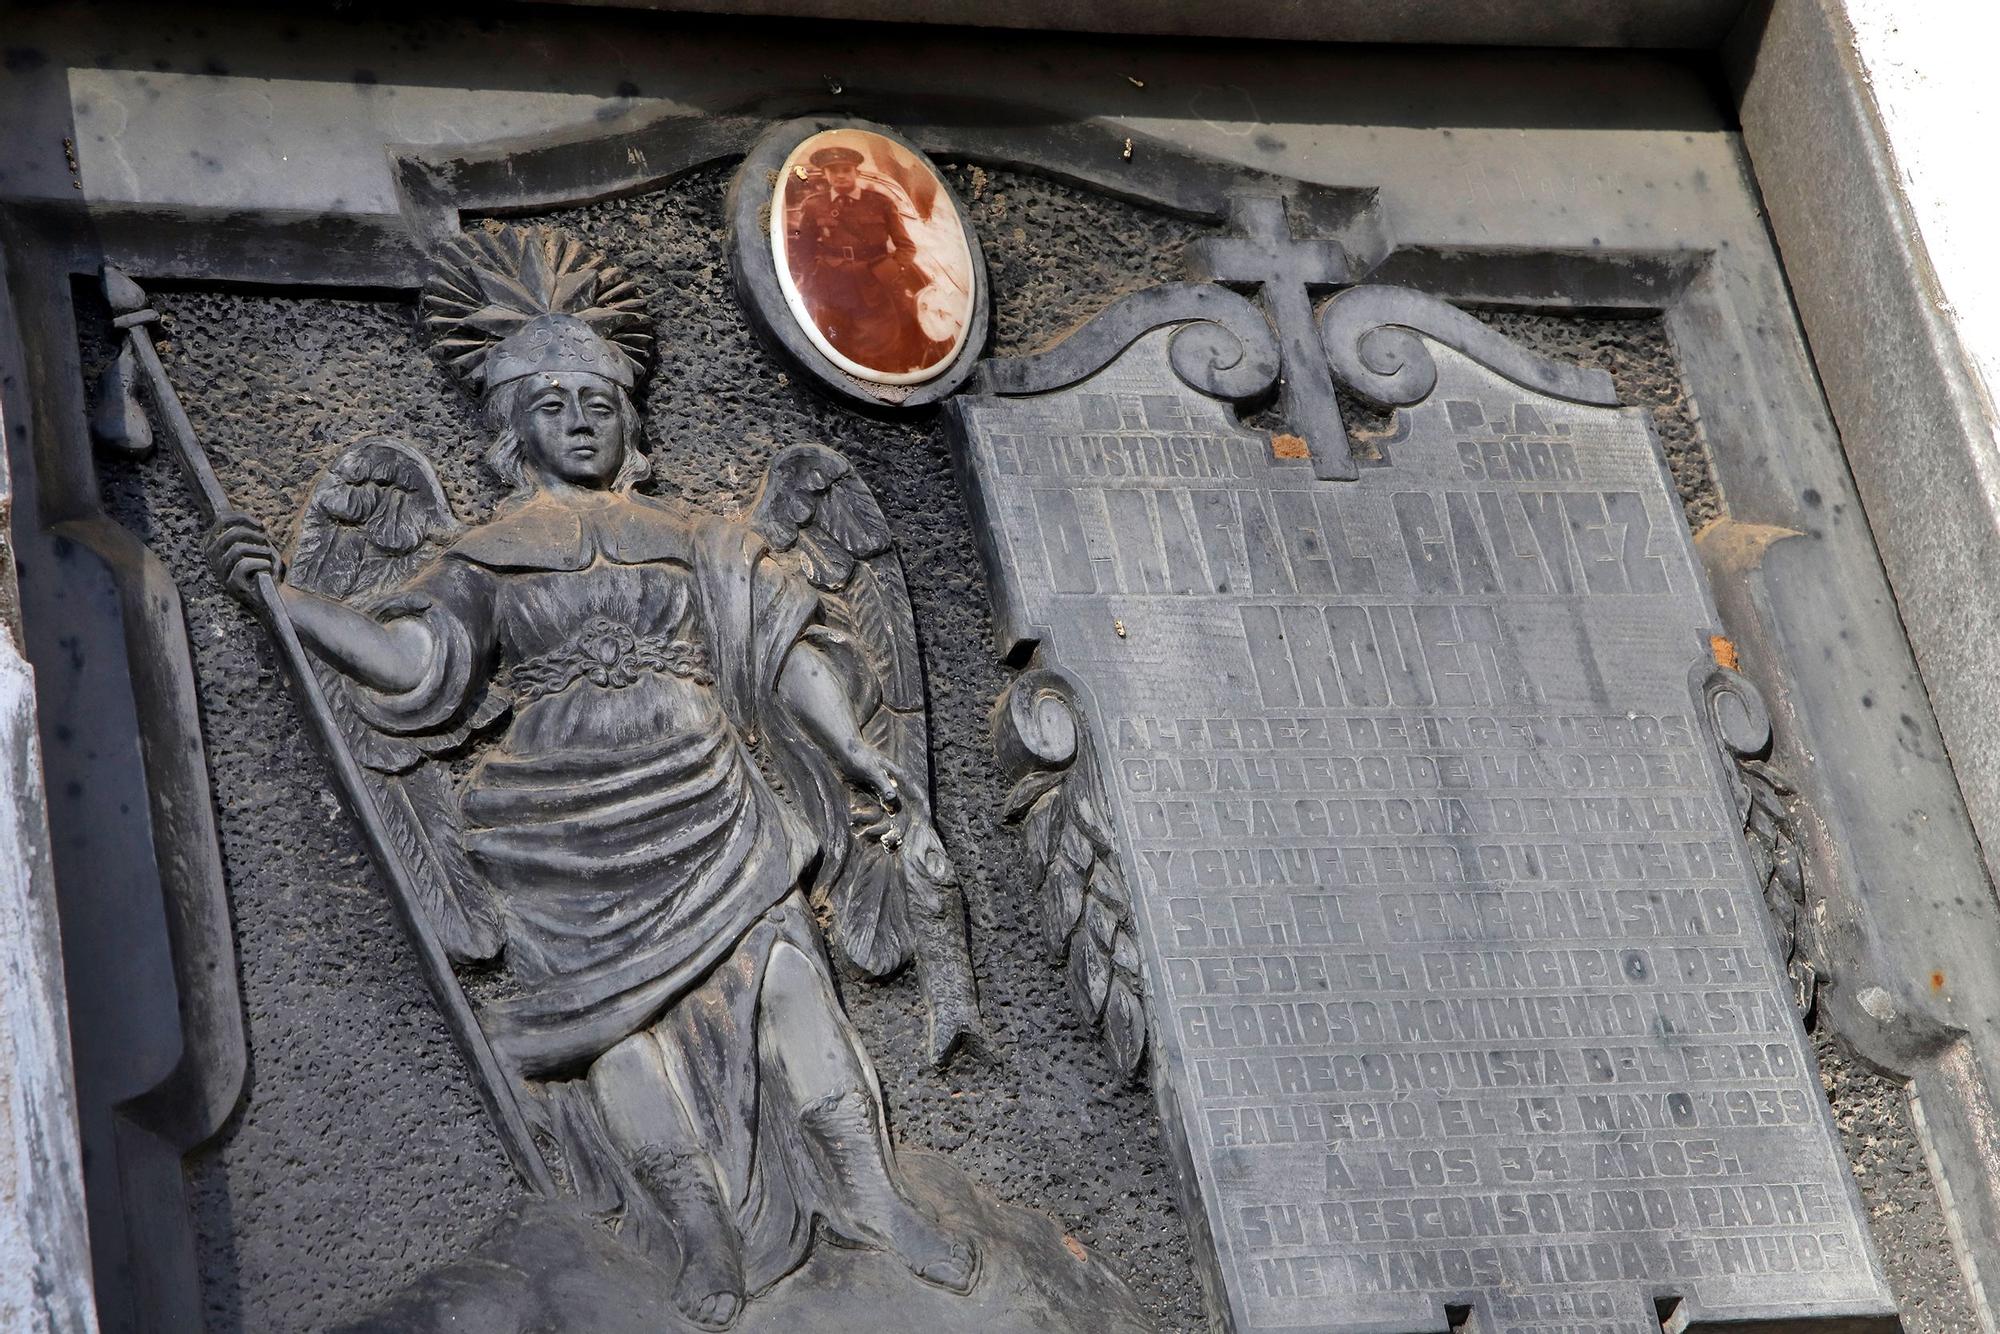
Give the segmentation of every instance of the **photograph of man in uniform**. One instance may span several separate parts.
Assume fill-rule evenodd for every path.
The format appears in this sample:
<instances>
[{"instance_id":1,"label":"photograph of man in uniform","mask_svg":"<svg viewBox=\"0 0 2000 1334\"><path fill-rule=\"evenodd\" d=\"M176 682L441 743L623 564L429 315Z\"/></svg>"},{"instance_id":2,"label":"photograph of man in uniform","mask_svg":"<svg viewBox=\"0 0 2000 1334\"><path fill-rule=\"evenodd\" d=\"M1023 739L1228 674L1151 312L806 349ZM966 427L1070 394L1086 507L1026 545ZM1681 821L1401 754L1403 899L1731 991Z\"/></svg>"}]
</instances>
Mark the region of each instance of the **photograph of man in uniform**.
<instances>
[{"instance_id":1,"label":"photograph of man in uniform","mask_svg":"<svg viewBox=\"0 0 2000 1334\"><path fill-rule=\"evenodd\" d=\"M957 339L951 312L923 299L938 278L951 279L934 257L927 260L922 242L938 229L920 203L936 204L940 191L921 162L877 161L874 171L863 174L870 155L853 146L835 144L813 150L805 161L814 170L787 174L786 261L795 285L817 329L840 354L864 369L887 375L902 375L931 368L949 358ZM913 239L911 224L919 224L919 239Z\"/></svg>"}]
</instances>

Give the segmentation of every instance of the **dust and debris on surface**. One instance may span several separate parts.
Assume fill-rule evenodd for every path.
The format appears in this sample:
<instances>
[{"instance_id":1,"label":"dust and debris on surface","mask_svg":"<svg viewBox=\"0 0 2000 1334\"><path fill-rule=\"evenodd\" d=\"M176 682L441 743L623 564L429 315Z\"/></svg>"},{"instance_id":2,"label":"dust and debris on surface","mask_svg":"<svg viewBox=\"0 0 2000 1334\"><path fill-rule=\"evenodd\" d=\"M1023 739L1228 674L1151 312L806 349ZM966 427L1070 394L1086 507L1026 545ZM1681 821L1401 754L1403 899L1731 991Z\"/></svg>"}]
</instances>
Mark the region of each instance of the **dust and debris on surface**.
<instances>
[{"instance_id":1,"label":"dust and debris on surface","mask_svg":"<svg viewBox=\"0 0 2000 1334\"><path fill-rule=\"evenodd\" d=\"M1721 502L1714 473L1664 322L1656 316L1636 315L1577 316L1475 308L1469 312L1504 335L1552 359L1601 368L1611 374L1621 403L1647 410L1692 532L1721 515Z\"/></svg>"},{"instance_id":2,"label":"dust and debris on surface","mask_svg":"<svg viewBox=\"0 0 2000 1334\"><path fill-rule=\"evenodd\" d=\"M1115 1078L1096 1040L1073 1016L1062 975L1040 946L1026 862L1001 818L1005 789L987 737L987 710L1010 675L994 661L983 575L937 419L883 420L842 410L786 375L755 340L729 292L720 169L706 169L645 195L546 215L638 276L657 322L662 357L642 406L659 489L724 513L740 513L771 454L804 441L841 450L876 492L899 540L927 665L939 827L970 883L974 955L998 1058L929 1069L915 981L843 985L844 999L878 1065L898 1142L948 1153L990 1192L1056 1216L1076 1246L1124 1269L1161 1334L1196 1334L1207 1322L1150 1092ZM252 1055L248 1099L217 1142L189 1162L210 1327L288 1334L322 1327L354 1306L464 1252L518 1193L350 820L328 817L325 777L255 623L206 576L191 501L165 455L104 461L107 508L163 558L185 597L239 952ZM284 537L315 472L364 434L398 435L432 458L462 518L484 518L498 497L475 408L420 347L408 304L183 289L155 294L178 334L163 356L232 496ZM993 293L992 354L1019 355L1048 346L1126 293L1187 276L1182 251L1202 226L1020 172L944 163L985 247ZM1912 1334L1972 1329L1899 1090L1823 1049L1830 1095ZM1692 526L1717 516L1715 484L1660 321L1482 311L1479 317L1543 353L1610 369L1625 399L1650 411ZM88 326L87 373L110 355L101 312ZM1383 422L1345 399L1359 449ZM1288 433L1266 410L1250 423Z\"/></svg>"},{"instance_id":3,"label":"dust and debris on surface","mask_svg":"<svg viewBox=\"0 0 2000 1334\"><path fill-rule=\"evenodd\" d=\"M1959 1272L1942 1208L1924 1159L1904 1089L1898 1081L1874 1073L1822 1032L1814 1034L1822 1082L1907 1334L1965 1334L1980 1327Z\"/></svg>"}]
</instances>

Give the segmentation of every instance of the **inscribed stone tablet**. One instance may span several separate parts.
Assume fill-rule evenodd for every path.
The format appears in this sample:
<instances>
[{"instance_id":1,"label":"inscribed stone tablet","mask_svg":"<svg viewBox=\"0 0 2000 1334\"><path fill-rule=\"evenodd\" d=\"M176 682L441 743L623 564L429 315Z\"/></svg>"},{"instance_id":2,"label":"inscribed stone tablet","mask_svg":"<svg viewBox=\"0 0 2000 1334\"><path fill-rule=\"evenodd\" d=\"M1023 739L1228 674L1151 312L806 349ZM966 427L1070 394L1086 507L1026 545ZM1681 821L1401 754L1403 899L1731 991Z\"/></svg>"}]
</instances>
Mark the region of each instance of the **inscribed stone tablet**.
<instances>
[{"instance_id":1,"label":"inscribed stone tablet","mask_svg":"<svg viewBox=\"0 0 2000 1334\"><path fill-rule=\"evenodd\" d=\"M961 470L980 515L1005 649L1038 640L1041 662L1074 678L1133 898L1156 1083L1215 1298L1235 1331L1473 1329L1514 1334L1658 1334L1664 1319L1874 1316L1891 1310L1743 849L1731 775L1702 713L1716 619L1643 414L1539 396L1452 349L1432 344L1438 379L1355 483L1323 482L1176 378L1159 329L1082 383L1033 397L971 399L957 410Z\"/></svg>"}]
</instances>

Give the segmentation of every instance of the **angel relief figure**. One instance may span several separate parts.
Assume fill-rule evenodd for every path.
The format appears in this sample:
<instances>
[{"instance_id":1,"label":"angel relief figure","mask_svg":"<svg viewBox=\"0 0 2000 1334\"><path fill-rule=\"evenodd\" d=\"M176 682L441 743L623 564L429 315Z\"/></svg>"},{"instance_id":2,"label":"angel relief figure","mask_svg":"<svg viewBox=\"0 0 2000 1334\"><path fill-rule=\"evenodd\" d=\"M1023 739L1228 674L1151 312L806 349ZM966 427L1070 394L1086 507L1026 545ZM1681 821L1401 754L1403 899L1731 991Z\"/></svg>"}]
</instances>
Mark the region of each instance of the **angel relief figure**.
<instances>
[{"instance_id":1,"label":"angel relief figure","mask_svg":"<svg viewBox=\"0 0 2000 1334\"><path fill-rule=\"evenodd\" d=\"M430 463L405 443L377 437L350 448L314 485L286 564L256 521L234 514L217 522L207 549L218 578L246 599L260 572L283 573L282 598L423 897L429 924L456 962L493 967L477 1018L559 1180L629 1241L674 1271L674 1302L689 1323L717 1331L805 1258L816 1234L892 1254L928 1285L965 1293L980 1275L981 1248L914 1199L897 1169L874 1070L838 1000L810 898L825 901L843 963L879 975L916 956L938 1059L978 1025L957 880L930 818L922 684L906 596L879 508L839 456L811 446L779 456L746 520L726 519L634 489L650 473L634 401L652 344L635 285L600 257L547 229L495 228L456 239L429 277L421 314L437 353L483 404L493 469L512 490L490 520L467 528L455 518ZM444 761L470 739L477 755L461 782Z\"/></svg>"}]
</instances>

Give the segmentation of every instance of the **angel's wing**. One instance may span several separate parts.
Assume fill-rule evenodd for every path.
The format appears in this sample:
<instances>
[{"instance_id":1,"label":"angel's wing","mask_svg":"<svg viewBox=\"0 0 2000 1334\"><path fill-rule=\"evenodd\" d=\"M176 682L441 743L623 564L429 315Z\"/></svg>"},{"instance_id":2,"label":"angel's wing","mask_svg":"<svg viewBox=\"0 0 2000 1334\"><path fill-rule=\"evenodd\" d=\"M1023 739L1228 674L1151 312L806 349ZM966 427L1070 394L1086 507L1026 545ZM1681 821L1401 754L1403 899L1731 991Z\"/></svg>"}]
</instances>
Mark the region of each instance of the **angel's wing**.
<instances>
[{"instance_id":1,"label":"angel's wing","mask_svg":"<svg viewBox=\"0 0 2000 1334\"><path fill-rule=\"evenodd\" d=\"M317 478L300 516L284 579L296 587L362 606L405 582L432 559L461 528L430 462L407 443L388 437L370 437L350 447ZM326 699L369 784L371 792L419 891L422 905L447 952L461 963L489 960L499 952L502 936L489 891L459 844L459 815L444 764L436 758L462 744L469 732L488 723L499 710L497 697L452 730L421 736L391 736L373 729L354 708L348 679L324 663L314 663Z\"/></svg>"},{"instance_id":2,"label":"angel's wing","mask_svg":"<svg viewBox=\"0 0 2000 1334\"><path fill-rule=\"evenodd\" d=\"M825 447L806 445L783 450L771 463L749 521L778 555L819 591L830 634L818 643L844 667L864 738L928 793L930 770L924 680L910 601L888 526L873 495L845 459ZM875 841L853 840L828 875L832 942L841 961L868 976L884 977L915 957L931 1012L933 1055L940 1059L960 1037L976 1029L976 1006L964 932L964 905L956 875L940 850L931 858L903 856Z\"/></svg>"}]
</instances>

